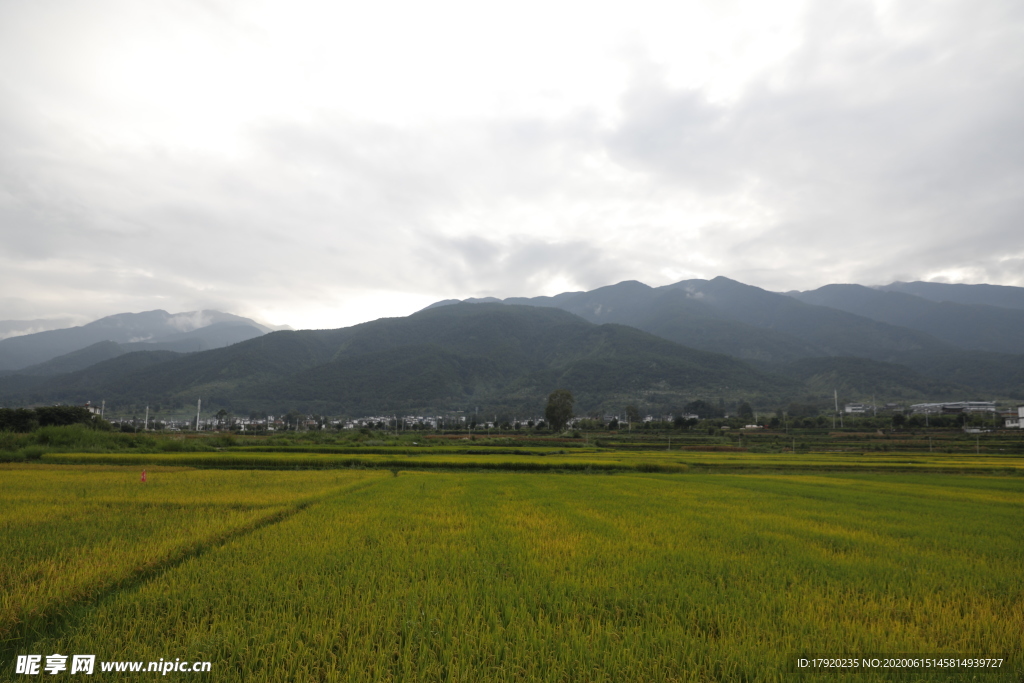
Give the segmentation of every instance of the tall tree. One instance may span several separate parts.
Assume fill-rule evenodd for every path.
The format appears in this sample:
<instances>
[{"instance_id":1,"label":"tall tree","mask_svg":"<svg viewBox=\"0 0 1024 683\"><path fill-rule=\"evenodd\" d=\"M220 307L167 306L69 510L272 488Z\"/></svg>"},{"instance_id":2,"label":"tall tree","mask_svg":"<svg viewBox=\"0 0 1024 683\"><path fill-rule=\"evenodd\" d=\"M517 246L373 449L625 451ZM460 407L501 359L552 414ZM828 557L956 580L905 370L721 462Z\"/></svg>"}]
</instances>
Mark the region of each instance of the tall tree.
<instances>
[{"instance_id":1,"label":"tall tree","mask_svg":"<svg viewBox=\"0 0 1024 683\"><path fill-rule=\"evenodd\" d=\"M547 406L545 410L545 417L554 431L559 431L563 430L573 416L573 411L574 399L570 391L563 389L557 389L549 395Z\"/></svg>"}]
</instances>

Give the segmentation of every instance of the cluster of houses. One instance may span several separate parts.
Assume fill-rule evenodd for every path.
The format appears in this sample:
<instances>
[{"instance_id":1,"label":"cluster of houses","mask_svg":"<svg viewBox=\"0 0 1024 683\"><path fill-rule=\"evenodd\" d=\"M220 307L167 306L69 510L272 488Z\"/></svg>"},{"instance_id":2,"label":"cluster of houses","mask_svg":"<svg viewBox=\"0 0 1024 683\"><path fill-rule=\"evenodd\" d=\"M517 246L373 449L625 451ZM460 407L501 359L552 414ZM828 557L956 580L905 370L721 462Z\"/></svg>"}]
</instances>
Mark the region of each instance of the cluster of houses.
<instances>
[{"instance_id":1,"label":"cluster of houses","mask_svg":"<svg viewBox=\"0 0 1024 683\"><path fill-rule=\"evenodd\" d=\"M471 421L464 415L376 415L352 419L332 418L311 415L287 416L243 417L229 416L221 412L215 417L155 421L147 412L146 418L114 418L110 420L115 426L139 429L194 430L206 431L228 429L235 431L259 431L368 429L401 430L425 430L466 429L492 430L508 426L514 429L530 428L543 423L544 417L514 418L507 422L499 422L496 415L493 420ZM897 404L887 404L883 407L872 404L856 403L844 404L845 414L876 414L880 411L921 415L940 415L985 413L1004 418L1005 428L1024 428L1024 404L1009 412L999 412L995 402L979 401L922 403L905 406ZM627 416L607 414L602 416L579 416L570 421L569 426L576 427L588 420L598 420L605 424L630 424ZM640 418L643 423L676 421L676 415L668 414L659 416L647 415ZM102 415L102 407L86 404L86 408L98 415ZM697 414L680 414L682 420L700 420Z\"/></svg>"},{"instance_id":2,"label":"cluster of houses","mask_svg":"<svg viewBox=\"0 0 1024 683\"><path fill-rule=\"evenodd\" d=\"M934 402L914 404L907 408L897 404L886 404L883 409L871 404L849 403L845 405L844 412L848 414L860 414L873 413L879 410L904 413L909 411L913 415L953 415L976 414L992 414L993 418L1002 417L1006 428L1024 428L1024 405L1017 406L1014 410L1007 412L998 410L996 402L984 401L962 401L958 402Z\"/></svg>"},{"instance_id":3,"label":"cluster of houses","mask_svg":"<svg viewBox=\"0 0 1024 683\"><path fill-rule=\"evenodd\" d=\"M471 421L464 415L386 415L375 415L352 419L320 417L312 415L287 416L246 417L222 415L218 417L196 418L185 420L157 420L153 417L137 418L112 418L111 423L116 427L132 428L137 430L160 429L171 431L212 431L228 429L242 432L333 430L350 429L413 430L464 429L491 430L509 427L513 429L531 428L545 422L543 417L514 418L506 422L499 421L496 416L491 420ZM602 418L581 416L573 418L569 423L569 427L575 427L588 420L600 420L605 424L617 423L623 425L630 424L626 416L608 414ZM673 415L667 414L659 416L647 415L640 418L644 424L657 421L672 422L677 418ZM696 414L681 414L683 420L700 419Z\"/></svg>"}]
</instances>

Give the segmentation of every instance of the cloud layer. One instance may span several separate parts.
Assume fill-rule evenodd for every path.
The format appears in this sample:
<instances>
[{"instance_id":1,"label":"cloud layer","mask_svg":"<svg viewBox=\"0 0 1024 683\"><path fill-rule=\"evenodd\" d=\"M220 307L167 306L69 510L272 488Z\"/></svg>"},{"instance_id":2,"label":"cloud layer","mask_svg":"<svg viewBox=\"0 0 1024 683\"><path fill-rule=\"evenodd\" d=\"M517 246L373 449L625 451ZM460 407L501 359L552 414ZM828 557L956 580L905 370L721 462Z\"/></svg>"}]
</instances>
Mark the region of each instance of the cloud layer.
<instances>
[{"instance_id":1,"label":"cloud layer","mask_svg":"<svg viewBox=\"0 0 1024 683\"><path fill-rule=\"evenodd\" d=\"M591 10L588 4L525 5L514 17L488 14L476 5L442 4L426 15L413 4L392 3L366 16L312 4L197 3L159 9L125 2L68 2L0 6L0 318L93 317L124 311L220 309L299 327L330 327L410 312L437 299L476 296L532 296L638 279L654 286L689 277L727 276L771 289L805 289L831 282L881 283L921 279L1024 285L1024 250L1017 235L1024 210L1024 10L1019 3L794 3L763 9L764 3L739 3L723 13L718 3L672 8L656 3Z\"/></svg>"}]
</instances>

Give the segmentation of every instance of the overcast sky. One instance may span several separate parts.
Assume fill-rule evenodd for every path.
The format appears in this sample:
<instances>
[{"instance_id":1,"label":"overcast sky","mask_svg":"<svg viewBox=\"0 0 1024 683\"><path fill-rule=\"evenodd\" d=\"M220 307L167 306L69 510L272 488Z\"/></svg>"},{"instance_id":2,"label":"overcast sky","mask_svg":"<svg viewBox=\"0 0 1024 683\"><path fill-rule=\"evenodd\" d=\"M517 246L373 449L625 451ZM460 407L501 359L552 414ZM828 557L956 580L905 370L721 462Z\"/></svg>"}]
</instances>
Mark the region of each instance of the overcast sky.
<instances>
[{"instance_id":1,"label":"overcast sky","mask_svg":"<svg viewBox=\"0 0 1024 683\"><path fill-rule=\"evenodd\" d=\"M273 1L0 0L0 320L73 316L82 322L117 312L214 308L291 326L327 328L411 312L443 298L555 294L636 279L651 285L722 275L771 290L810 289L832 282L876 284L913 279L1024 285L1024 4L1018 0L875 2L658 1L648 2Z\"/></svg>"}]
</instances>

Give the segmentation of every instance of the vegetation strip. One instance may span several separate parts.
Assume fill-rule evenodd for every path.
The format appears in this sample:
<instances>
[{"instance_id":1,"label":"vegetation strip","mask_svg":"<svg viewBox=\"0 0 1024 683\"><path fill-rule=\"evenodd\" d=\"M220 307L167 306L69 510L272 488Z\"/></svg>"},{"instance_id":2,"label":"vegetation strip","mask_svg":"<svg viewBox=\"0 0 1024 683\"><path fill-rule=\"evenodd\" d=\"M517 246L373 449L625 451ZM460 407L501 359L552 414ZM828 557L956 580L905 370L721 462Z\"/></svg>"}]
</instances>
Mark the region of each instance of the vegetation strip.
<instances>
[{"instance_id":1,"label":"vegetation strip","mask_svg":"<svg viewBox=\"0 0 1024 683\"><path fill-rule=\"evenodd\" d=\"M428 447L415 454L386 452L353 457L336 453L223 451L208 453L49 453L41 456L40 462L55 464L95 464L153 466L184 466L203 469L229 469L328 470L355 469L480 471L613 473L646 472L682 474L688 472L852 472L865 471L894 473L927 471L954 474L995 474L1024 475L1024 456L991 455L977 456L919 453L882 454L862 453L757 454L654 452L578 452L548 455L503 453L439 453Z\"/></svg>"},{"instance_id":2,"label":"vegetation strip","mask_svg":"<svg viewBox=\"0 0 1024 683\"><path fill-rule=\"evenodd\" d=\"M687 464L675 462L624 462L562 459L541 461L533 460L445 460L383 456L379 458L336 458L307 454L259 454L223 453L204 454L47 454L41 461L48 464L84 464L188 466L197 468L246 470L252 469L303 470L372 469L399 470L488 470L530 472L647 472L680 473L687 471Z\"/></svg>"},{"instance_id":3,"label":"vegetation strip","mask_svg":"<svg viewBox=\"0 0 1024 683\"><path fill-rule=\"evenodd\" d=\"M542 456L567 454L569 450L560 450L492 447L486 448L446 448L432 445L428 447L409 447L405 448L385 447L304 446L237 446L223 449L230 452L279 453L357 454L420 455L426 454L443 455L511 455ZM586 452L575 448L572 453ZM590 452L597 452L596 449L589 449Z\"/></svg>"}]
</instances>

